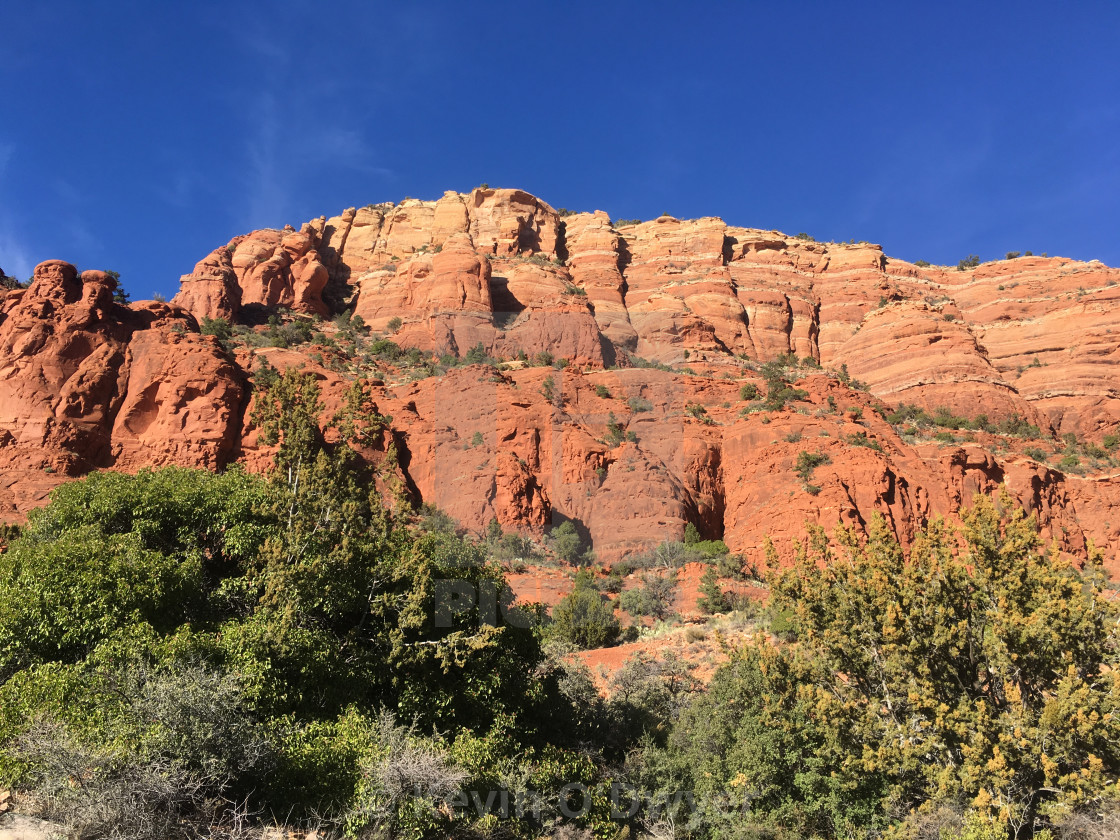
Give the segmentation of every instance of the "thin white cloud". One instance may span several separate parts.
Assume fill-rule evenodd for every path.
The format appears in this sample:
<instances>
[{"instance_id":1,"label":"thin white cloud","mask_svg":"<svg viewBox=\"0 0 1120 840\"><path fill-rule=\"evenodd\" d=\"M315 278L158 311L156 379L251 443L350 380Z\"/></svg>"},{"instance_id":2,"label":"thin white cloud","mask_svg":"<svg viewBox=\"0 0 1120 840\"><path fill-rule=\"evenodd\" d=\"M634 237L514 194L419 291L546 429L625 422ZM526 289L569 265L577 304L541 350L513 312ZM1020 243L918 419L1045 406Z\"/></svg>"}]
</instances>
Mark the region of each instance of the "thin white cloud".
<instances>
[{"instance_id":1,"label":"thin white cloud","mask_svg":"<svg viewBox=\"0 0 1120 840\"><path fill-rule=\"evenodd\" d=\"M296 25L306 11L296 0L280 0L280 8L272 16L241 15L231 29L245 55L250 57L251 68L237 92L235 104L244 120L240 166L242 197L232 208L238 225L248 229L301 223L298 213L305 212L303 198L321 181L342 177L374 182L395 177L370 141L365 124L370 102L358 93L369 91L375 80L395 74L383 72L389 59L379 55L376 66L352 77L300 63L302 28ZM363 102L359 114L354 102Z\"/></svg>"},{"instance_id":2,"label":"thin white cloud","mask_svg":"<svg viewBox=\"0 0 1120 840\"><path fill-rule=\"evenodd\" d=\"M0 205L0 268L6 274L22 280L29 277L33 269L32 258L23 243L6 207ZM0 189L4 186L8 168L15 155L16 149L14 143L0 143Z\"/></svg>"},{"instance_id":3,"label":"thin white cloud","mask_svg":"<svg viewBox=\"0 0 1120 840\"><path fill-rule=\"evenodd\" d=\"M13 232L7 219L0 217L0 267L6 275L15 277L21 280L29 278L33 270L32 258L19 240L18 235Z\"/></svg>"},{"instance_id":4,"label":"thin white cloud","mask_svg":"<svg viewBox=\"0 0 1120 840\"><path fill-rule=\"evenodd\" d=\"M281 171L280 162L282 157L280 132L281 128L276 99L271 93L262 93L256 111L255 130L245 146L248 163L247 223L250 227L273 226L280 223L280 219L286 218L289 205L286 183L290 173ZM296 166L296 161L289 161L292 166Z\"/></svg>"}]
</instances>

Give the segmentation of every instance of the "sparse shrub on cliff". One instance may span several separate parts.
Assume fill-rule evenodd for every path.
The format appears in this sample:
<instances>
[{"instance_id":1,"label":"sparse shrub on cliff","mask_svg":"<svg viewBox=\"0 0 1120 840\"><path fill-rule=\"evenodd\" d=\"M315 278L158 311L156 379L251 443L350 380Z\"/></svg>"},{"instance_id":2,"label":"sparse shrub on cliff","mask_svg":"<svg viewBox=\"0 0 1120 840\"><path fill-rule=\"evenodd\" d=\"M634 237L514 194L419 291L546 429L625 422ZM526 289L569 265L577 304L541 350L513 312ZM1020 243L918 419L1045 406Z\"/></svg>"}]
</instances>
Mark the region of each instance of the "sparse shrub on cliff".
<instances>
[{"instance_id":1,"label":"sparse shrub on cliff","mask_svg":"<svg viewBox=\"0 0 1120 840\"><path fill-rule=\"evenodd\" d=\"M400 347L394 342L388 339L377 339L370 344L368 348L369 352L378 358L387 361L395 361L401 357L402 351Z\"/></svg>"},{"instance_id":2,"label":"sparse shrub on cliff","mask_svg":"<svg viewBox=\"0 0 1120 840\"><path fill-rule=\"evenodd\" d=\"M228 320L224 318L218 318L212 319L204 316L200 326L200 334L214 336L225 346L232 340L233 334L232 328Z\"/></svg>"},{"instance_id":3,"label":"sparse shrub on cliff","mask_svg":"<svg viewBox=\"0 0 1120 840\"><path fill-rule=\"evenodd\" d=\"M387 330L391 333L398 331L403 325L402 319L398 316L394 316L387 324Z\"/></svg>"},{"instance_id":4,"label":"sparse shrub on cliff","mask_svg":"<svg viewBox=\"0 0 1120 840\"><path fill-rule=\"evenodd\" d=\"M595 392L598 397L604 399L611 399L612 397L610 390L604 385L598 383L595 387Z\"/></svg>"},{"instance_id":5,"label":"sparse shrub on cliff","mask_svg":"<svg viewBox=\"0 0 1120 840\"><path fill-rule=\"evenodd\" d=\"M965 259L960 260L957 267L959 271L964 271L970 268L978 267L981 263L980 257L977 255L971 254Z\"/></svg>"},{"instance_id":6,"label":"sparse shrub on cliff","mask_svg":"<svg viewBox=\"0 0 1120 840\"><path fill-rule=\"evenodd\" d=\"M1017 251L1010 251L1005 254L1005 259L1009 260L1017 258L1021 256L1021 253Z\"/></svg>"},{"instance_id":7,"label":"sparse shrub on cliff","mask_svg":"<svg viewBox=\"0 0 1120 840\"><path fill-rule=\"evenodd\" d=\"M613 412L609 412L606 426L607 430L606 441L612 448L621 444L626 438L626 434L624 428L617 420Z\"/></svg>"},{"instance_id":8,"label":"sparse shrub on cliff","mask_svg":"<svg viewBox=\"0 0 1120 840\"><path fill-rule=\"evenodd\" d=\"M30 284L30 281L25 283L20 281L16 278L5 274L0 268L0 289L15 290L27 288Z\"/></svg>"},{"instance_id":9,"label":"sparse shrub on cliff","mask_svg":"<svg viewBox=\"0 0 1120 840\"><path fill-rule=\"evenodd\" d=\"M848 443L853 446L869 448L879 452L883 451L881 444L876 440L868 437L867 432L861 431L847 436L843 439Z\"/></svg>"},{"instance_id":10,"label":"sparse shrub on cliff","mask_svg":"<svg viewBox=\"0 0 1120 840\"><path fill-rule=\"evenodd\" d=\"M945 429L985 431L992 434L1000 434L1031 439L1041 437L1041 430L1035 425L1031 424L1019 415L1011 415L996 423L991 422L986 415L982 414L972 419L964 416L956 415L947 407L939 406L930 413L916 405L900 404L897 408L884 414L884 419L889 423L896 426L909 423L922 428L934 426Z\"/></svg>"},{"instance_id":11,"label":"sparse shrub on cliff","mask_svg":"<svg viewBox=\"0 0 1120 840\"><path fill-rule=\"evenodd\" d=\"M829 462L829 458L826 454L818 452L813 453L803 450L798 455L795 464L795 472L804 484L809 484L816 467L823 465Z\"/></svg>"},{"instance_id":12,"label":"sparse shrub on cliff","mask_svg":"<svg viewBox=\"0 0 1120 840\"><path fill-rule=\"evenodd\" d=\"M266 337L267 343L271 346L284 348L305 343L310 340L313 333L313 328L309 321L298 318L283 324L280 316L273 314L268 321L269 328Z\"/></svg>"},{"instance_id":13,"label":"sparse shrub on cliff","mask_svg":"<svg viewBox=\"0 0 1120 840\"><path fill-rule=\"evenodd\" d=\"M796 357L791 353L761 365L760 372L765 379L766 387L766 395L763 406L766 410L772 411L781 410L789 402L805 399L808 395L807 391L792 387L787 377L787 369L791 364L796 365Z\"/></svg>"},{"instance_id":14,"label":"sparse shrub on cliff","mask_svg":"<svg viewBox=\"0 0 1120 840\"><path fill-rule=\"evenodd\" d=\"M673 367L663 363L643 358L632 354L629 358L631 365L636 368L657 370L669 372L676 372Z\"/></svg>"},{"instance_id":15,"label":"sparse shrub on cliff","mask_svg":"<svg viewBox=\"0 0 1120 840\"><path fill-rule=\"evenodd\" d=\"M466 365L481 364L492 364L497 361L490 357L481 341L468 350L462 358L462 362Z\"/></svg>"},{"instance_id":16,"label":"sparse shrub on cliff","mask_svg":"<svg viewBox=\"0 0 1120 840\"><path fill-rule=\"evenodd\" d=\"M917 267L930 267L931 263L923 259L916 260L914 264Z\"/></svg>"},{"instance_id":17,"label":"sparse shrub on cliff","mask_svg":"<svg viewBox=\"0 0 1120 840\"><path fill-rule=\"evenodd\" d=\"M686 413L698 420L706 425L713 425L714 421L707 413L706 407L700 404L691 403L686 406Z\"/></svg>"},{"instance_id":18,"label":"sparse shrub on cliff","mask_svg":"<svg viewBox=\"0 0 1120 840\"><path fill-rule=\"evenodd\" d=\"M629 410L633 413L641 413L651 411L653 407L652 403L644 398L635 396L628 398L627 403Z\"/></svg>"},{"instance_id":19,"label":"sparse shrub on cliff","mask_svg":"<svg viewBox=\"0 0 1120 840\"><path fill-rule=\"evenodd\" d=\"M751 401L756 399L760 396L760 392L756 384L751 383L747 383L742 385L739 392L740 399L744 401Z\"/></svg>"},{"instance_id":20,"label":"sparse shrub on cliff","mask_svg":"<svg viewBox=\"0 0 1120 840\"><path fill-rule=\"evenodd\" d=\"M634 218L634 219L619 218L614 220L611 225L615 228L618 228L640 224L643 220Z\"/></svg>"},{"instance_id":21,"label":"sparse shrub on cliff","mask_svg":"<svg viewBox=\"0 0 1120 840\"><path fill-rule=\"evenodd\" d=\"M1041 431L1038 426L1030 423L1025 419L1018 415L1011 415L997 424L998 431L1003 434L1031 439L1036 439L1041 437Z\"/></svg>"}]
</instances>

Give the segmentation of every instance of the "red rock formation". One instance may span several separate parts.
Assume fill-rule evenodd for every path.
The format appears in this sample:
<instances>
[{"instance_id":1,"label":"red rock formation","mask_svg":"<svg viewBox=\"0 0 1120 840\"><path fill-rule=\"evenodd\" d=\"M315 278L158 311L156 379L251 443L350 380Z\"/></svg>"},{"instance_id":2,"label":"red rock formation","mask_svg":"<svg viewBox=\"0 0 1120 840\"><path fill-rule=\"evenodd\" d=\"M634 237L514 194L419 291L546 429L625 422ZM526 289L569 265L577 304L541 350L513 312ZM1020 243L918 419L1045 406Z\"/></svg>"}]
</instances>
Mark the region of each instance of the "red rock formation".
<instances>
[{"instance_id":1,"label":"red rock formation","mask_svg":"<svg viewBox=\"0 0 1120 840\"><path fill-rule=\"evenodd\" d=\"M213 252L185 277L173 304L115 305L109 277L55 262L41 265L31 289L0 293L0 444L9 466L0 471L0 507L9 514L41 503L49 486L95 467L182 463L217 466L235 457L260 470L269 460L246 421L243 379L261 354L279 368L301 363L319 376L330 414L355 376L373 377L377 410L393 417L393 430L362 453L377 462L394 449L400 463L385 468L414 498L443 507L465 527L481 531L495 516L504 527L538 534L570 518L606 561L681 533L689 521L757 563L767 534L785 557L810 522L863 528L874 512L883 515L905 544L932 515L952 516L977 493L992 493L1002 484L1039 519L1042 535L1080 557L1091 540L1106 551L1109 569L1120 572L1120 484L1105 457L1086 473L1060 454L1062 433L1099 444L1120 427L1118 270L1063 259L1019 258L960 271L890 260L877 245L822 243L773 231L732 227L717 219L661 219L616 228L604 212L565 215L523 191L481 188L469 193L369 206L280 231L256 231ZM377 336L429 353L461 355L477 345L505 360L549 354L568 367L470 366L427 377L419 368L373 360L367 343L350 357L335 347L239 348L234 362L196 327L202 317L250 321L284 307L303 317L334 315L348 302ZM1043 429L1038 442L980 431L917 436L881 416L902 402L998 421L1019 416ZM808 362L792 373L807 396L778 410L754 410L739 397L744 383L765 390L758 364L792 354ZM806 482L794 469L802 450L828 456ZM840 367L869 387L869 393L845 386ZM675 371L642 367L639 357L678 367ZM336 336L326 320L315 328Z\"/></svg>"},{"instance_id":2,"label":"red rock formation","mask_svg":"<svg viewBox=\"0 0 1120 840\"><path fill-rule=\"evenodd\" d=\"M182 277L180 291L173 299L173 303L191 312L200 320L204 318L234 320L240 312L242 292L237 275L233 268L231 257L233 252L229 245L217 249L197 264L193 272Z\"/></svg>"},{"instance_id":3,"label":"red rock formation","mask_svg":"<svg viewBox=\"0 0 1120 840\"><path fill-rule=\"evenodd\" d=\"M47 491L66 476L80 475L94 468L117 466L130 469L151 465L173 464L221 466L229 460L238 444L243 377L212 339L200 336L193 316L177 306L147 302L125 307L112 302L115 281L100 271L86 271L79 278L73 266L58 260L38 265L30 289L7 293L0 301L0 444L5 466L0 491L0 517L21 513L43 502Z\"/></svg>"}]
</instances>

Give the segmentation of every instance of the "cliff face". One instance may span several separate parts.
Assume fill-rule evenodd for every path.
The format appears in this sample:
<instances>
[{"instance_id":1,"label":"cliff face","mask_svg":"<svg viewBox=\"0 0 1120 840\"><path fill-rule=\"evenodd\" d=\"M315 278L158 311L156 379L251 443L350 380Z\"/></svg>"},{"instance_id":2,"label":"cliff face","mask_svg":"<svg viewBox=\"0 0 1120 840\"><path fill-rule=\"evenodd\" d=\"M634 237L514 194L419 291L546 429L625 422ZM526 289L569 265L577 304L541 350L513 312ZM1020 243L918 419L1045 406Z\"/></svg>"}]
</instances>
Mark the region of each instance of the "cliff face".
<instances>
[{"instance_id":1,"label":"cliff face","mask_svg":"<svg viewBox=\"0 0 1120 840\"><path fill-rule=\"evenodd\" d=\"M0 300L0 478L0 512L11 518L45 502L47 492L62 481L98 468L117 467L127 469L175 464L217 468L227 463L238 446L246 391L244 374L229 360L216 340L199 334L196 320L182 308L147 301L126 307L113 302L114 281L100 271L77 272L68 262L52 261L38 265L29 289L9 291Z\"/></svg>"},{"instance_id":2,"label":"cliff face","mask_svg":"<svg viewBox=\"0 0 1120 840\"><path fill-rule=\"evenodd\" d=\"M372 378L380 412L392 415L403 480L416 498L441 506L468 528L480 529L495 515L504 526L537 532L564 519L576 520L604 559L681 533L686 521L754 556L768 533L785 552L807 522L863 524L875 510L884 514L904 541L933 513L951 513L974 494L1004 484L1039 517L1044 534L1078 555L1092 538L1120 571L1120 490L1106 457L1082 476L1037 458L1066 446L1061 434L1098 445L1119 423L1117 269L1059 258L1020 257L965 270L923 267L887 257L877 245L820 243L704 218L614 226L604 212L565 214L522 191L480 189L435 200L369 206L281 231L255 231L213 251L185 278L173 303L117 306L103 278L54 262L39 267L33 287L0 299L0 336L5 368L0 377L0 435L8 462L0 502L13 515L41 502L45 488L95 467L185 463L219 466L236 457L263 464L246 421L246 377L262 354L278 367L301 363L319 374L328 398L357 376ZM348 309L403 348L461 356L479 345L492 358L568 360L567 368L468 366L420 379L406 364L337 356L318 347L238 349L235 361L197 327L204 317L259 324L281 306L300 316L323 317ZM902 403L1039 426L1041 442L981 431L936 438L885 420L886 409ZM779 410L742 412L741 386L750 382L765 390L757 365L792 353L807 361L795 374L806 395ZM829 456L812 474L813 495L793 468L801 450ZM855 391L816 365L860 379L869 391Z\"/></svg>"}]
</instances>

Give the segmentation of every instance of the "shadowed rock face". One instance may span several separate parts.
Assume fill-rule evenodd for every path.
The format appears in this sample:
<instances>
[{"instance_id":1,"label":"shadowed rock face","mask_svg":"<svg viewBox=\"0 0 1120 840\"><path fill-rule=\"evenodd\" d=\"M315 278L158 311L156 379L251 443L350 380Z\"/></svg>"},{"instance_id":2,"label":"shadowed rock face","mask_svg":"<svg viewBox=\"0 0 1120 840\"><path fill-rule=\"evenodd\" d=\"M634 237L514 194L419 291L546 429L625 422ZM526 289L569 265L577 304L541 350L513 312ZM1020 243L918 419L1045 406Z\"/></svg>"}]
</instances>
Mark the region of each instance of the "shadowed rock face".
<instances>
[{"instance_id":1,"label":"shadowed rock face","mask_svg":"<svg viewBox=\"0 0 1120 840\"><path fill-rule=\"evenodd\" d=\"M41 264L32 287L0 297L0 449L5 455L0 504L10 516L42 503L47 488L90 469L180 463L218 467L236 457L259 469L268 461L246 422L246 375L263 355L279 368L300 363L319 374L331 413L354 375L375 376L378 410L393 417L393 434L364 454L378 461L392 442L399 455L398 479L417 498L441 506L468 528L481 530L493 516L508 528L537 532L568 518L575 521L605 560L681 533L687 521L754 558L768 533L784 554L808 522L862 528L874 511L884 515L904 542L933 514L947 514L1004 482L1066 551L1082 556L1091 538L1120 570L1120 489L1107 471L1073 476L1026 455L1033 442L980 432L948 443L901 437L876 411L905 402L996 422L1018 417L1042 429L1048 455L1062 433L1098 443L1120 425L1118 365L1120 270L1061 258L1022 257L960 271L891 260L877 245L820 243L771 231L733 227L714 217L685 221L667 217L618 228L603 211L564 215L522 190L481 190L354 209L293 228L252 232L216 249L185 277L173 303L113 304L111 279L58 262ZM572 363L565 370L470 367L414 382L400 371L320 362L319 348L239 350L234 361L197 328L203 317L252 322L279 308L326 318L348 308L404 348L460 355L480 344L492 357L546 354ZM789 353L865 382L867 394L807 366L800 370L806 397L779 410L740 414L742 384L765 385L750 367ZM830 457L812 472L813 495L793 467L803 449ZM635 368L641 359L678 369Z\"/></svg>"}]
</instances>

